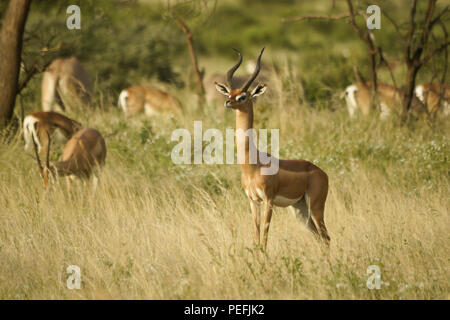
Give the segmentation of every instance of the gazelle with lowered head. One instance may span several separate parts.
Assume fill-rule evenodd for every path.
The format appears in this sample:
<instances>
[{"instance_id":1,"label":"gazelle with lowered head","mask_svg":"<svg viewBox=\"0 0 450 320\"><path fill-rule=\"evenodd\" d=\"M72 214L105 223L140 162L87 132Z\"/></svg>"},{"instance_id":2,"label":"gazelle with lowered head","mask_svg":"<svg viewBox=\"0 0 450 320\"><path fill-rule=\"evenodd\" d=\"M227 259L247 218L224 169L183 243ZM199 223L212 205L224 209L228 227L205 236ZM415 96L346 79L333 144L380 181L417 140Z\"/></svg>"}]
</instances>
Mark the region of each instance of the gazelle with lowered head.
<instances>
[{"instance_id":1,"label":"gazelle with lowered head","mask_svg":"<svg viewBox=\"0 0 450 320\"><path fill-rule=\"evenodd\" d=\"M46 152L50 142L48 138L52 136L55 131L61 133L66 139L70 139L73 134L81 129L81 124L78 122L56 112L48 111L50 112L36 112L25 117L23 125L25 145L25 150L28 150L33 141L37 144L38 152Z\"/></svg>"},{"instance_id":2,"label":"gazelle with lowered head","mask_svg":"<svg viewBox=\"0 0 450 320\"><path fill-rule=\"evenodd\" d=\"M159 114L171 113L175 114L180 112L182 108L180 101L175 97L164 91L153 87L141 85L135 85L121 91L119 96L118 105L127 115L133 115L144 112L147 116L151 116Z\"/></svg>"},{"instance_id":3,"label":"gazelle with lowered head","mask_svg":"<svg viewBox=\"0 0 450 320\"><path fill-rule=\"evenodd\" d=\"M254 241L256 245L261 245L265 250L267 246L267 241L273 206L287 207L291 206L295 211L298 218L302 218L310 230L327 244L330 240L324 221L324 212L328 189L328 177L326 173L311 162L303 160L278 160L278 171L272 175L262 170L270 166L261 161L262 153L258 152L249 134L240 138L238 133L236 141L239 156L239 150L244 150L243 161L241 161L241 182L249 201L253 217L254 235ZM256 67L251 77L239 88L233 87L232 77L242 62L242 56L239 51L235 50L239 55L239 62L227 72L227 85L215 83L217 90L227 97L225 108L236 110L236 132L246 132L253 128L253 103L255 99L266 91L266 84L258 84L253 90L249 91L250 86L259 73L264 47L257 59ZM260 232L261 220L260 204L264 205L264 216L262 222L262 233ZM256 151L256 161L250 161L251 149ZM266 154L274 160L273 156Z\"/></svg>"},{"instance_id":4,"label":"gazelle with lowered head","mask_svg":"<svg viewBox=\"0 0 450 320\"><path fill-rule=\"evenodd\" d=\"M355 118L358 112L365 116L369 115L372 111L371 100L371 91L372 85L369 81L365 83L361 82L357 82L345 88L344 94L340 96L345 98L348 112L351 118ZM402 111L402 105L403 91L388 84L381 83L377 83L377 91L380 107L380 119L383 120L387 119L393 112L400 114ZM424 107L420 100L414 95L409 113L416 115L416 116L425 111Z\"/></svg>"},{"instance_id":5,"label":"gazelle with lowered head","mask_svg":"<svg viewBox=\"0 0 450 320\"><path fill-rule=\"evenodd\" d=\"M38 147L33 138L33 142L36 158L42 179L46 188L49 184L50 177L65 176L67 181L68 190L70 193L70 179L76 177L82 179L86 179L93 175L94 177L94 188L96 188L98 181L98 176L97 169L104 165L106 157L106 146L105 141L101 133L94 129L90 128L84 128L75 133L65 146L60 162L49 162L50 148L50 142L46 154L46 160L44 164L39 157ZM48 134L48 140L51 142L50 134Z\"/></svg>"},{"instance_id":6,"label":"gazelle with lowered head","mask_svg":"<svg viewBox=\"0 0 450 320\"><path fill-rule=\"evenodd\" d=\"M93 86L88 73L76 57L71 57L67 58L58 58L53 61L44 73L42 82L41 93L42 105L43 111L63 111L80 104L85 105L89 102L93 92Z\"/></svg>"},{"instance_id":7,"label":"gazelle with lowered head","mask_svg":"<svg viewBox=\"0 0 450 320\"><path fill-rule=\"evenodd\" d=\"M429 114L434 117L440 113L445 116L450 116L450 85L446 83L442 85L438 83L427 83L416 86L415 91L416 96L425 104Z\"/></svg>"}]
</instances>

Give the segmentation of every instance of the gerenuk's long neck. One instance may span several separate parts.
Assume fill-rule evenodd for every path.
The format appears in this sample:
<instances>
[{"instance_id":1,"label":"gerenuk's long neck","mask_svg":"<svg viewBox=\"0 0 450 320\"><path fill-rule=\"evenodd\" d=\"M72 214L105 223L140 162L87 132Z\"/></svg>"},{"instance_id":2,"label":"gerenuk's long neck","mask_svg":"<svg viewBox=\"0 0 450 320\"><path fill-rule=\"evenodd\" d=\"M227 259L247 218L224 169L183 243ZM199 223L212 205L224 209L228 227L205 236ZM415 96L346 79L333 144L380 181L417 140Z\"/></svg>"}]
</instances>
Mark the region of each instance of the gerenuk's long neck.
<instances>
[{"instance_id":1,"label":"gerenuk's long neck","mask_svg":"<svg viewBox=\"0 0 450 320\"><path fill-rule=\"evenodd\" d=\"M236 141L238 156L238 161L240 154L240 150L244 150L244 163L240 162L241 168L244 172L248 172L256 169L257 165L254 161L250 162L250 160L255 160L257 156L257 150L253 140L248 137L253 133L248 129L253 129L253 105L251 99L248 106L244 111L236 110L236 126L237 134L239 129L243 131L245 135L245 138L239 140L238 134L236 137ZM256 152L254 156L252 153L253 159L250 159L250 149Z\"/></svg>"}]
</instances>

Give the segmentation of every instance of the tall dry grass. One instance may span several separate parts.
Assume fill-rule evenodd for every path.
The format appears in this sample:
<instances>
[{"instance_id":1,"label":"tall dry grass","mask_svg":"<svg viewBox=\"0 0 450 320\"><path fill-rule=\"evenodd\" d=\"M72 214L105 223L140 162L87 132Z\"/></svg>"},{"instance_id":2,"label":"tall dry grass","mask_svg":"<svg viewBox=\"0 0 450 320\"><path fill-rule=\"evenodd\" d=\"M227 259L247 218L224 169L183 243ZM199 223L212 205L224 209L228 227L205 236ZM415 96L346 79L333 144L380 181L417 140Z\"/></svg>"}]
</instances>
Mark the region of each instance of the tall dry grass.
<instances>
[{"instance_id":1,"label":"tall dry grass","mask_svg":"<svg viewBox=\"0 0 450 320\"><path fill-rule=\"evenodd\" d=\"M0 142L0 298L16 299L336 299L449 299L449 131L444 120L431 127L420 121L401 127L395 119L381 123L375 119L349 120L340 101L333 102L337 111L310 107L299 102L299 97L281 94L281 81L274 99L261 98L255 108L255 128L280 128L281 157L286 158L301 158L314 161L330 175L330 189L324 217L332 240L329 253L323 252L311 234L285 209L277 208L273 216L266 255L252 246L252 220L248 202L241 188L239 167L235 165L174 165L170 159L170 152L175 143L170 141L170 134L175 128L184 127L193 132L193 120L202 120L204 129L234 127L233 112L224 112L213 106L196 108L189 93L179 92L188 109L182 118L125 118L117 109L85 111L70 115L89 126L97 128L107 136L108 153L99 188L93 193L90 183L75 183L72 195L67 195L64 180L58 181L45 191L34 160L25 155L20 131L12 140ZM70 264L81 267L81 290L68 290L66 269ZM365 284L369 276L366 272L369 265L378 265L381 270L382 289L369 290ZM61 154L62 144L53 146L52 160Z\"/></svg>"}]
</instances>

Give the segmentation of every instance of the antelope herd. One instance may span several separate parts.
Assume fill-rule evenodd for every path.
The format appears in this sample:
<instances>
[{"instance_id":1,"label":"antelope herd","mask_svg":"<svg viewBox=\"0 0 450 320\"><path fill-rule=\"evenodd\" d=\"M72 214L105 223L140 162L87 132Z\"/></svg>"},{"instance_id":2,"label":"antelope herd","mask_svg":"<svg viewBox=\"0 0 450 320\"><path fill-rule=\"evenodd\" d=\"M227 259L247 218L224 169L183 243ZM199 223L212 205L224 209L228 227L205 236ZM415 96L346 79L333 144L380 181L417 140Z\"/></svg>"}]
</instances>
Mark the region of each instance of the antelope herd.
<instances>
[{"instance_id":1,"label":"antelope herd","mask_svg":"<svg viewBox=\"0 0 450 320\"><path fill-rule=\"evenodd\" d=\"M76 177L84 180L93 176L94 189L98 183L99 168L105 164L107 150L105 140L100 132L92 128L83 128L79 122L69 118L61 113L71 111L76 107L85 107L89 105L93 92L93 86L88 73L76 57L54 59L43 75L41 91L43 111L33 113L25 117L23 123L25 150L29 150L32 145L44 186L48 186L51 179L58 176L66 178L69 193L71 189L70 181ZM119 106L128 115L133 115L143 112L149 116L160 114L172 113L179 114L183 108L180 101L175 97L159 89L150 86L136 85L123 90L119 96ZM49 159L52 139L56 133L67 141L60 161L52 163ZM47 156L44 163L40 158L39 153L43 153Z\"/></svg>"},{"instance_id":2,"label":"antelope herd","mask_svg":"<svg viewBox=\"0 0 450 320\"><path fill-rule=\"evenodd\" d=\"M68 191L72 190L70 182L72 178L87 179L93 177L94 188L97 184L100 169L105 163L107 151L105 140L100 132L92 128L84 128L81 123L62 114L91 105L93 86L88 73L76 57L55 59L42 76L42 111L32 113L24 118L23 128L26 151L32 147L44 185L48 186L51 180L57 177L66 177ZM253 217L254 243L266 248L273 207L290 207L311 232L327 245L330 240L324 220L324 212L328 189L328 176L324 171L309 161L301 160L279 160L268 154L257 151L257 162L252 164L249 160L249 150L256 147L247 135L242 139L237 137L237 150L244 150L244 161L241 165L241 183L248 199ZM236 113L236 128L246 132L253 128L254 103L255 98L265 93L267 86L264 82L270 80L270 72L267 68L261 76L263 47L256 61L247 64L248 76L233 76L243 61L241 53L235 49L239 56L239 60L227 73L225 77L220 74L214 74L207 77L206 95L207 103L211 104L217 100L217 91L226 96L225 109L233 109ZM121 91L118 98L118 106L128 117L142 113L149 116L169 114L180 115L183 111L182 103L174 96L158 88L148 85L133 85ZM450 88L449 84L426 83L416 87L415 92L409 112L418 116L424 113L435 117L450 115ZM356 118L358 114L366 116L374 112L371 100L372 83L360 81L348 86L341 96L345 100L350 118ZM380 119L385 119L393 113L401 113L403 90L381 82L377 86L377 93ZM51 142L57 135L67 140L60 161L50 161ZM268 166L261 161L262 155L278 160L279 168L275 174L262 174L262 170ZM251 89L252 84L256 79L260 82ZM45 161L41 161L40 153L45 155ZM261 219L261 205L264 214Z\"/></svg>"},{"instance_id":3,"label":"antelope herd","mask_svg":"<svg viewBox=\"0 0 450 320\"><path fill-rule=\"evenodd\" d=\"M447 83L443 87L437 83L426 83L428 84L418 85L415 89L415 95L413 95L411 105L408 112L416 116L420 116L420 114L429 114L432 118L440 115L447 116L450 114L450 87ZM345 98L347 108L350 118L355 118L359 112L363 116L369 115L372 110L371 98L372 83L357 82L347 87L341 97ZM383 120L387 118L393 113L401 114L402 99L405 93L400 89L390 85L382 83L377 83L377 95L380 107L380 119Z\"/></svg>"}]
</instances>

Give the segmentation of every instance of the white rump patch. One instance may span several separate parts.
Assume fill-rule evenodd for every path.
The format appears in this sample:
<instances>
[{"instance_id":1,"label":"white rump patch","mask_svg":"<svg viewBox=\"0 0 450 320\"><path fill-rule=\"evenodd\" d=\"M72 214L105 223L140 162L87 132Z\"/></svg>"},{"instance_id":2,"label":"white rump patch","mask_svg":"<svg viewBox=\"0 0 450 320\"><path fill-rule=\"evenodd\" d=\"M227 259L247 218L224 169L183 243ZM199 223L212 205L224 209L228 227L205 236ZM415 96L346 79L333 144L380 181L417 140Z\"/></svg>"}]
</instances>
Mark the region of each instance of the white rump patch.
<instances>
[{"instance_id":1,"label":"white rump patch","mask_svg":"<svg viewBox=\"0 0 450 320\"><path fill-rule=\"evenodd\" d=\"M41 146L36 130L36 125L38 121L39 123L39 119L36 118L30 115L30 116L25 117L23 126L24 130L25 150L28 150L32 144L32 140L33 138L38 148L38 152L40 152L42 147Z\"/></svg>"},{"instance_id":2,"label":"white rump patch","mask_svg":"<svg viewBox=\"0 0 450 320\"><path fill-rule=\"evenodd\" d=\"M127 90L122 90L119 96L118 103L118 107L123 109L122 110L126 113L127 111L127 105L126 101L129 95Z\"/></svg>"},{"instance_id":3,"label":"white rump patch","mask_svg":"<svg viewBox=\"0 0 450 320\"><path fill-rule=\"evenodd\" d=\"M424 103L424 90L423 85L418 85L417 87L416 85L415 92L416 96L420 99L420 101Z\"/></svg>"},{"instance_id":4,"label":"white rump patch","mask_svg":"<svg viewBox=\"0 0 450 320\"><path fill-rule=\"evenodd\" d=\"M350 118L354 118L356 111L358 107L357 102L355 96L356 91L358 91L358 87L355 85L349 85L345 90L345 98L347 106L348 111L350 116Z\"/></svg>"}]
</instances>

